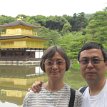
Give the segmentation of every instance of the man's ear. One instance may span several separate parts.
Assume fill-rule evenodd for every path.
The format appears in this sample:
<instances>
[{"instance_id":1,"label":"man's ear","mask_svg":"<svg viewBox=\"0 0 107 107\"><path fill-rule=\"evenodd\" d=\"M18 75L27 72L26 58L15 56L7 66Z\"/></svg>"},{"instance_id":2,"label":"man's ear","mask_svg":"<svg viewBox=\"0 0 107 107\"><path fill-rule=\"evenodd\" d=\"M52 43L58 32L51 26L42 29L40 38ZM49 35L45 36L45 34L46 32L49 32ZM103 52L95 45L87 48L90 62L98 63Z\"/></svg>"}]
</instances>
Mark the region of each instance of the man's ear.
<instances>
[{"instance_id":1,"label":"man's ear","mask_svg":"<svg viewBox=\"0 0 107 107\"><path fill-rule=\"evenodd\" d=\"M107 68L107 61L105 61L105 64Z\"/></svg>"},{"instance_id":2,"label":"man's ear","mask_svg":"<svg viewBox=\"0 0 107 107\"><path fill-rule=\"evenodd\" d=\"M105 68L107 72L107 61L105 61Z\"/></svg>"}]
</instances>

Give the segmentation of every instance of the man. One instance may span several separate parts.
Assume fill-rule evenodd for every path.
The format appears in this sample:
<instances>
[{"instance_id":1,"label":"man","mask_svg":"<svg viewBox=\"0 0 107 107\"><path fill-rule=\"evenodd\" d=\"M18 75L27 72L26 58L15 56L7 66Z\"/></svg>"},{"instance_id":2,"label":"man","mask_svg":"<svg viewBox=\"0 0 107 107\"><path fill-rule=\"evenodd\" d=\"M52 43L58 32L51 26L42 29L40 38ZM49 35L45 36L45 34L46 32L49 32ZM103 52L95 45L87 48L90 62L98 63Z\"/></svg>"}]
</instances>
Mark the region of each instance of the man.
<instances>
[{"instance_id":1,"label":"man","mask_svg":"<svg viewBox=\"0 0 107 107\"><path fill-rule=\"evenodd\" d=\"M104 49L101 44L99 44L95 42L88 42L90 43L86 43L81 49L78 55L78 60L80 64L80 70L83 77L86 81L88 85L88 86L83 93L84 100L83 101L82 107L107 107L107 81L105 76L107 64L107 58L106 53Z\"/></svg>"}]
</instances>

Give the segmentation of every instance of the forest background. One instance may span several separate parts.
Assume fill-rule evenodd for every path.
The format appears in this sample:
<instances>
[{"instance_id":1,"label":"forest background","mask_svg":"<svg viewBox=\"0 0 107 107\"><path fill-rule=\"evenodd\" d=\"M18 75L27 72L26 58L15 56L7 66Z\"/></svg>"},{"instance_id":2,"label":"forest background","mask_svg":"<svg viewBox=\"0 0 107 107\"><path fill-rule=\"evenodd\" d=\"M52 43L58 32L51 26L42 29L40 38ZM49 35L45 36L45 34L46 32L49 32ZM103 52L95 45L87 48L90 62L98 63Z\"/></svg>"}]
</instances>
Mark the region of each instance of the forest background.
<instances>
[{"instance_id":1,"label":"forest background","mask_svg":"<svg viewBox=\"0 0 107 107\"><path fill-rule=\"evenodd\" d=\"M48 46L53 45L59 45L63 47L67 53L70 59L72 59L72 65L73 65L71 70L73 71L79 71L79 65L77 61L77 55L80 49L84 43L91 41L95 41L102 44L105 48L107 51L107 7L105 7L104 10L95 12L96 13L90 14L85 14L84 12L78 13L74 13L73 16L64 15L62 16L45 16L41 15L31 16L27 16L23 14L20 14L15 17L8 16L4 15L0 15L0 25L7 23L9 23L15 21L19 18L20 18L27 23L32 24L40 27L37 29L36 30L39 37L48 38L49 40ZM75 73L71 75L71 73L72 72L68 72L66 75L65 81L70 85L72 84L74 88L77 88L84 85L85 83L79 75L75 77L74 75L77 75L78 72L75 72ZM72 78L72 81L70 81L71 76L73 77ZM77 82L81 84L77 84ZM2 30L1 28L0 31L1 29L0 33ZM75 80L77 78L77 81ZM81 81L81 83L79 82ZM81 79L78 79L79 78Z\"/></svg>"},{"instance_id":2,"label":"forest background","mask_svg":"<svg viewBox=\"0 0 107 107\"><path fill-rule=\"evenodd\" d=\"M78 13L74 13L73 16L64 15L62 16L47 16L47 17L42 15L32 16L27 16L23 14L20 14L15 17L8 16L2 15L0 15L0 25L11 22L15 21L19 18L23 18L22 20L28 23L38 26L40 26L36 31L38 32L38 36L41 37L50 39L49 40L49 44L47 45L59 45L63 47L66 51L69 57L73 60L77 59L77 54L82 45L86 42L91 41L95 41L101 43L106 49L107 51L107 7L105 7L104 10L100 11L95 12L97 13L91 14L85 14L84 12ZM0 30L2 30L1 28Z\"/></svg>"}]
</instances>

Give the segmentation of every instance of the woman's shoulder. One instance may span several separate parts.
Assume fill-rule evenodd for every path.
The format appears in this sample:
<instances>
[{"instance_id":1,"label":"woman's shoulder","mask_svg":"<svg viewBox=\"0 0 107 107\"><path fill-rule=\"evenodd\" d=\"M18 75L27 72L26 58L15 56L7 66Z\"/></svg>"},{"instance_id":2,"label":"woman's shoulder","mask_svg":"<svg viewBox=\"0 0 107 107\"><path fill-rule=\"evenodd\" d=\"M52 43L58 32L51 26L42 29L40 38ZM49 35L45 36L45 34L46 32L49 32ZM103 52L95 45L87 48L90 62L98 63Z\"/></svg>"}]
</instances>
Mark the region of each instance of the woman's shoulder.
<instances>
[{"instance_id":1,"label":"woman's shoulder","mask_svg":"<svg viewBox=\"0 0 107 107\"><path fill-rule=\"evenodd\" d=\"M69 90L72 88L68 85L69 84L64 83L64 88L68 89Z\"/></svg>"},{"instance_id":2,"label":"woman's shoulder","mask_svg":"<svg viewBox=\"0 0 107 107\"><path fill-rule=\"evenodd\" d=\"M83 98L83 96L81 92L77 90L76 91L75 96L75 100L76 100L80 102L82 102Z\"/></svg>"},{"instance_id":3,"label":"woman's shoulder","mask_svg":"<svg viewBox=\"0 0 107 107\"><path fill-rule=\"evenodd\" d=\"M75 90L76 92L77 97L78 96L82 96L82 94L79 90Z\"/></svg>"},{"instance_id":4,"label":"woman's shoulder","mask_svg":"<svg viewBox=\"0 0 107 107\"><path fill-rule=\"evenodd\" d=\"M28 97L34 94L34 92L30 90L31 91L27 92L25 96Z\"/></svg>"},{"instance_id":5,"label":"woman's shoulder","mask_svg":"<svg viewBox=\"0 0 107 107\"><path fill-rule=\"evenodd\" d=\"M74 104L75 106L73 107L81 107L81 106L83 99L82 93L81 93L77 90L75 90L75 100Z\"/></svg>"}]
</instances>

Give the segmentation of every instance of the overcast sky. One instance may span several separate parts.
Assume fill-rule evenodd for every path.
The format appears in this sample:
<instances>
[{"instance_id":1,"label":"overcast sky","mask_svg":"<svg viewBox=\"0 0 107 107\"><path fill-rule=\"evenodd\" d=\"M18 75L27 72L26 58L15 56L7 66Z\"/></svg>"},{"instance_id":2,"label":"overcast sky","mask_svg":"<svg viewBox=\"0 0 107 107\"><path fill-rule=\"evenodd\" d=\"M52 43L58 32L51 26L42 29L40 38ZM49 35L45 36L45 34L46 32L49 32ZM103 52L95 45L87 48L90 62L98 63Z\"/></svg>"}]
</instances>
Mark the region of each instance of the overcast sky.
<instances>
[{"instance_id":1,"label":"overcast sky","mask_svg":"<svg viewBox=\"0 0 107 107\"><path fill-rule=\"evenodd\" d=\"M65 14L68 15L72 16L74 13L78 13L83 12L88 14L89 13L95 13L97 11L103 10L106 6L107 8L107 0L0 0L0 15L12 16L15 17L20 14L29 15L29 16L44 15L44 16L57 15L61 16Z\"/></svg>"}]
</instances>

